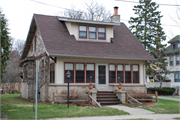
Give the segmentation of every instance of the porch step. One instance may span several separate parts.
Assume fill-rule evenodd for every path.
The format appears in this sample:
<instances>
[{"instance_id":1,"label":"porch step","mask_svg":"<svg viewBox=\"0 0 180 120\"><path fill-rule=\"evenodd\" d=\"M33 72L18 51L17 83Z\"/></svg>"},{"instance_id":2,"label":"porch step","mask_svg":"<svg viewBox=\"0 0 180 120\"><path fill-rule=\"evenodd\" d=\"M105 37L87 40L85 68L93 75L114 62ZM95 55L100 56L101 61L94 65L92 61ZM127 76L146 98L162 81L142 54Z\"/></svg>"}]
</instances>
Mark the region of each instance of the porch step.
<instances>
[{"instance_id":1,"label":"porch step","mask_svg":"<svg viewBox=\"0 0 180 120\"><path fill-rule=\"evenodd\" d=\"M116 105L122 103L120 101L114 92L104 91L98 91L97 96L97 102L100 102L101 105Z\"/></svg>"}]
</instances>

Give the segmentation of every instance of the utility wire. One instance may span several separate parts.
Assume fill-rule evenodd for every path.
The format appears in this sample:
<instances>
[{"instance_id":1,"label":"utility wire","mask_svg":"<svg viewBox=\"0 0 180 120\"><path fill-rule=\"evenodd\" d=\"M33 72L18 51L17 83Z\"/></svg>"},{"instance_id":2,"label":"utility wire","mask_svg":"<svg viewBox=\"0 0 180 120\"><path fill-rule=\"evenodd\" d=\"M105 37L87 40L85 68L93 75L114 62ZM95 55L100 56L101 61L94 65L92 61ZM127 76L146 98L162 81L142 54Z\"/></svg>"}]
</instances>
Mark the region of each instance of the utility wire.
<instances>
[{"instance_id":1,"label":"utility wire","mask_svg":"<svg viewBox=\"0 0 180 120\"><path fill-rule=\"evenodd\" d=\"M33 0L30 1L32 1L40 4L44 4L45 5L54 7L63 9L68 10L79 12L79 11L74 10L70 9L57 6L48 4L46 3L41 2ZM116 1L129 2L139 3L140 2L130 1L120 0L116 0ZM164 26L170 26L174 27L178 27L180 26L172 25L167 25L161 24ZM130 20L120 19L123 21L128 21ZM80 12L82 12L81 10Z\"/></svg>"},{"instance_id":2,"label":"utility wire","mask_svg":"<svg viewBox=\"0 0 180 120\"><path fill-rule=\"evenodd\" d=\"M134 3L138 3L140 2L126 0L116 0L114 1L127 2ZM177 6L175 7L179 6L180 6L180 5L170 4L165 4L157 3L158 5L171 6Z\"/></svg>"}]
</instances>

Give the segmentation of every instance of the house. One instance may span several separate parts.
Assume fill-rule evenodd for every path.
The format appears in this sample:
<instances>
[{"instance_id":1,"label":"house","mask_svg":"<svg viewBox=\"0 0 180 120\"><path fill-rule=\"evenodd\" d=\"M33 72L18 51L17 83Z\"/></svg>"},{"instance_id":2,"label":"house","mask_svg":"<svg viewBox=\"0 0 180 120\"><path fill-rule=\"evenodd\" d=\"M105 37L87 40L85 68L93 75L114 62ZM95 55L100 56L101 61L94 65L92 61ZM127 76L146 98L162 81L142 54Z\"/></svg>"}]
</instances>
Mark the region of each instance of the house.
<instances>
[{"instance_id":1,"label":"house","mask_svg":"<svg viewBox=\"0 0 180 120\"><path fill-rule=\"evenodd\" d=\"M42 101L48 100L52 101L53 92L60 95L62 91L67 90L67 80L66 74L69 70L71 74L70 83L70 90L77 90L81 92L89 91L88 86L91 81L95 85L95 90L102 91L113 91L117 90L118 82L122 82L124 91L130 92L134 91L145 92L145 79L146 75L145 70L145 64L147 60L155 60L143 47L136 38L126 26L124 23L120 22L120 16L117 12L119 7L114 7L115 14L111 18L111 22L94 21L68 18L53 16L34 14L32 20L22 56L20 65L23 69L22 97L28 99L33 99L35 87L35 67L36 69L35 61L39 60L39 84L40 88L39 94Z\"/></svg>"},{"instance_id":2,"label":"house","mask_svg":"<svg viewBox=\"0 0 180 120\"><path fill-rule=\"evenodd\" d=\"M180 35L178 35L176 36L172 39L169 41L167 42L171 44L167 47L167 50L166 50L164 55L162 56L167 59L168 63L167 70L169 70L169 74L167 74L167 76L171 81L172 82L180 82Z\"/></svg>"}]
</instances>

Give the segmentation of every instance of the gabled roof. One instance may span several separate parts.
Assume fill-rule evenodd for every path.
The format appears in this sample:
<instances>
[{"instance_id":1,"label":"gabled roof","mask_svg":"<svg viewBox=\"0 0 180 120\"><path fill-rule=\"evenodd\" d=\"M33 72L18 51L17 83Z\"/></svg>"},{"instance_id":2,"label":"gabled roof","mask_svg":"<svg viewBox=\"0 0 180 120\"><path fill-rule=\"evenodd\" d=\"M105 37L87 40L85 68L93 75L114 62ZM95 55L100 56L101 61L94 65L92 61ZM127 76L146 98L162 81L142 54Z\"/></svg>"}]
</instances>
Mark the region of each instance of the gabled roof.
<instances>
[{"instance_id":1,"label":"gabled roof","mask_svg":"<svg viewBox=\"0 0 180 120\"><path fill-rule=\"evenodd\" d=\"M47 55L51 56L70 57L96 58L115 59L136 60L154 60L156 59L149 55L149 54L138 41L135 37L125 25L124 23L121 23L121 25L115 25L113 28L114 34L114 38L113 38L111 43L99 42L94 42L76 41L74 35L70 35L68 31L64 22L65 21L59 21L59 19L55 16L50 16L34 14L34 17L36 25L42 37L47 53ZM27 40L29 40L29 34ZM25 57L27 56L24 56L21 58Z\"/></svg>"},{"instance_id":2,"label":"gabled roof","mask_svg":"<svg viewBox=\"0 0 180 120\"><path fill-rule=\"evenodd\" d=\"M175 36L172 40L171 38L170 42L169 40L168 43L173 43L180 42L180 35Z\"/></svg>"},{"instance_id":3,"label":"gabled roof","mask_svg":"<svg viewBox=\"0 0 180 120\"><path fill-rule=\"evenodd\" d=\"M180 48L180 47L176 49L171 49L171 45L169 45L164 53L167 54L179 54Z\"/></svg>"}]
</instances>

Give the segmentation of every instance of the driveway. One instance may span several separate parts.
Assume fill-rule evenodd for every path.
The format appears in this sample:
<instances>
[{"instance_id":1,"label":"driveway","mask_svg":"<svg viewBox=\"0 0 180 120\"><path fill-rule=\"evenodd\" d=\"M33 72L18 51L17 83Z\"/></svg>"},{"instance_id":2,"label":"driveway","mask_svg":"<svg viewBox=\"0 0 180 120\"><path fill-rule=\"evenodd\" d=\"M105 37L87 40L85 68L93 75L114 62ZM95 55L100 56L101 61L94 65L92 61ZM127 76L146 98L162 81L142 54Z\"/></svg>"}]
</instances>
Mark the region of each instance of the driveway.
<instances>
[{"instance_id":1,"label":"driveway","mask_svg":"<svg viewBox=\"0 0 180 120\"><path fill-rule=\"evenodd\" d=\"M158 96L159 99L163 99L167 100L178 101L180 102L180 99L178 98L174 98L166 97L162 97ZM155 98L154 95L153 98Z\"/></svg>"}]
</instances>

